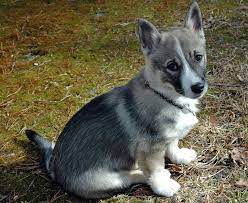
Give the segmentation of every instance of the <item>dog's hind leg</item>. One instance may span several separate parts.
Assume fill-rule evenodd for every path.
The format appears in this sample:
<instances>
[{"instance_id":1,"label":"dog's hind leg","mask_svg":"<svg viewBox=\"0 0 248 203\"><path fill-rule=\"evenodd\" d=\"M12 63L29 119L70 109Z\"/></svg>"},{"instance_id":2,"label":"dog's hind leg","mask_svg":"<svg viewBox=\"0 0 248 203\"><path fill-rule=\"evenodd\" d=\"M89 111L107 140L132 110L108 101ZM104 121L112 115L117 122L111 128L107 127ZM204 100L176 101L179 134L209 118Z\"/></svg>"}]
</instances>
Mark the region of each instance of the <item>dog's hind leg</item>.
<instances>
[{"instance_id":1,"label":"dog's hind leg","mask_svg":"<svg viewBox=\"0 0 248 203\"><path fill-rule=\"evenodd\" d=\"M81 177L73 178L75 179L71 181L70 187L71 185L71 191L79 196L83 197L84 198L104 198L110 196L114 194L122 191L127 188L133 184L141 183L145 183L146 179L142 171L138 170L126 171L114 172L108 171L98 170L96 171L89 171L81 175Z\"/></svg>"}]
</instances>

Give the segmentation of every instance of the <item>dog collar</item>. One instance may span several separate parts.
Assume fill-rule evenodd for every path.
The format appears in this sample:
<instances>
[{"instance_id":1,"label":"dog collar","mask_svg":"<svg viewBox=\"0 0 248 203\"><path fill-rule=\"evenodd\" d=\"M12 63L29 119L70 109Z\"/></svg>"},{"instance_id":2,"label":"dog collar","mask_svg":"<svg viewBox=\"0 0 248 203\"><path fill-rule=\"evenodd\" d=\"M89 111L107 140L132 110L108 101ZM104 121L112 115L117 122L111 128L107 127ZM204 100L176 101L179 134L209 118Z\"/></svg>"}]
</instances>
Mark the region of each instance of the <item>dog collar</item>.
<instances>
[{"instance_id":1,"label":"dog collar","mask_svg":"<svg viewBox=\"0 0 248 203\"><path fill-rule=\"evenodd\" d=\"M145 81L145 87L150 89L151 90L160 97L168 103L178 108L184 113L188 112L194 115L195 116L196 116L195 112L190 109L187 105L182 105L178 104L174 101L167 97L163 94L152 88L148 82L149 81Z\"/></svg>"}]
</instances>

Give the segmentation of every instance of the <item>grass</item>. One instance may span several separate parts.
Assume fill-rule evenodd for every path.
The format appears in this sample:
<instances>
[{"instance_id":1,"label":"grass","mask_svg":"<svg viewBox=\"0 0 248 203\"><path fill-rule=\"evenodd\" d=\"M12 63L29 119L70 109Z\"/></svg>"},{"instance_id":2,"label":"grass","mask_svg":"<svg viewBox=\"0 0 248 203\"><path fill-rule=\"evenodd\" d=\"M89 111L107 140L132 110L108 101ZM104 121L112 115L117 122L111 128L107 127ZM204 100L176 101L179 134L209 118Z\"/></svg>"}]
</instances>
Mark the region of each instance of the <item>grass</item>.
<instances>
[{"instance_id":1,"label":"grass","mask_svg":"<svg viewBox=\"0 0 248 203\"><path fill-rule=\"evenodd\" d=\"M168 0L160 1L107 1L103 0L91 1L81 0L69 1L63 0L59 1L53 0L40 1L36 0L2 0L0 4L0 119L0 202L73 202L73 198L51 182L39 165L39 155L34 146L29 143L23 133L23 129L27 127L37 130L52 140L55 140L70 117L82 106L94 97L109 90L115 86L124 84L138 72L144 63L135 34L135 25L137 18L145 18L162 28L181 23L189 6L189 2L185 0L173 1ZM172 198L157 197L146 187L133 188L128 194L119 195L102 202L239 202L248 202L248 196L247 187L236 185L240 179L247 180L247 153L244 159L248 146L248 90L247 23L247 4L243 1L220 0L222 1L199 1L200 6L203 13L208 50L208 78L210 82L210 88L207 95L202 101L202 110L199 115L200 123L181 144L185 146L192 146L199 154L197 162L189 166L177 166L173 164L167 164L174 176L182 186L181 191ZM234 149L241 153L234 156Z\"/></svg>"}]
</instances>

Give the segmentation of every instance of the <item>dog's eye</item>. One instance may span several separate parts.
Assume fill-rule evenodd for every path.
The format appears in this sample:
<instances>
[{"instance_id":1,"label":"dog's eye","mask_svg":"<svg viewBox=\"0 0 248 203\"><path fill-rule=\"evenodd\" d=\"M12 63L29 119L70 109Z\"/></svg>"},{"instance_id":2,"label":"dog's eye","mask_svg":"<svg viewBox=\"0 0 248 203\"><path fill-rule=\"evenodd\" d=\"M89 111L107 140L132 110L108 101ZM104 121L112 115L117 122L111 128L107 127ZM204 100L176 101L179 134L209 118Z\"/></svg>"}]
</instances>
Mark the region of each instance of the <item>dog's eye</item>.
<instances>
[{"instance_id":1,"label":"dog's eye","mask_svg":"<svg viewBox=\"0 0 248 203\"><path fill-rule=\"evenodd\" d=\"M195 60L198 62L200 62L202 59L203 55L199 54L196 54L195 56Z\"/></svg>"},{"instance_id":2,"label":"dog's eye","mask_svg":"<svg viewBox=\"0 0 248 203\"><path fill-rule=\"evenodd\" d=\"M171 71L175 72L179 70L179 67L177 63L175 62L170 62L168 63L166 68L170 70Z\"/></svg>"}]
</instances>

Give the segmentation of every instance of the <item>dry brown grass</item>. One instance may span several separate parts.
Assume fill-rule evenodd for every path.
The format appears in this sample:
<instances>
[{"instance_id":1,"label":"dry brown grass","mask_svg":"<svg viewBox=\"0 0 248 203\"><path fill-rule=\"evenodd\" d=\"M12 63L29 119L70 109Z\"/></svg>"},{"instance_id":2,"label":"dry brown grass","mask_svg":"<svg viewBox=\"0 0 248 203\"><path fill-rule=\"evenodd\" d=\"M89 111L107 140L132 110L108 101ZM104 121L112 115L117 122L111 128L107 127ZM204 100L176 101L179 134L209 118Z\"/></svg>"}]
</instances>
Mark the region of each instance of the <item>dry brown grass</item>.
<instances>
[{"instance_id":1,"label":"dry brown grass","mask_svg":"<svg viewBox=\"0 0 248 203\"><path fill-rule=\"evenodd\" d=\"M134 32L136 19L140 17L147 18L162 28L166 25L179 24L189 6L189 2L185 0L175 1L129 1L125 2L105 1L65 1L12 0L0 2L0 119L0 202L70 202L74 201L69 195L65 193L56 185L52 184L46 174L39 166L39 155L35 147L29 144L22 131L26 127L30 127L44 134L49 138L55 140L65 124L74 113L85 103L97 95L107 91L115 86L124 84L137 73L143 63L143 59ZM181 144L196 149L199 155L197 162L189 166L179 166L169 163L165 164L172 172L174 177L182 186L181 191L172 198L156 197L149 188L141 186L130 189L126 195L119 195L103 202L228 202L248 202L247 182L248 120L248 70L247 43L248 23L247 19L248 8L245 1L199 1L204 18L208 48L209 68L208 75L210 86L208 93L202 101L202 110L199 115L200 123Z\"/></svg>"}]
</instances>

